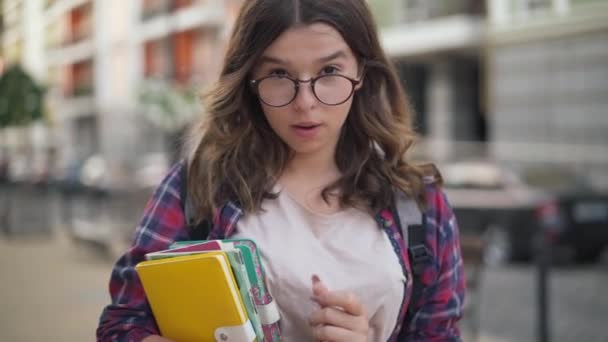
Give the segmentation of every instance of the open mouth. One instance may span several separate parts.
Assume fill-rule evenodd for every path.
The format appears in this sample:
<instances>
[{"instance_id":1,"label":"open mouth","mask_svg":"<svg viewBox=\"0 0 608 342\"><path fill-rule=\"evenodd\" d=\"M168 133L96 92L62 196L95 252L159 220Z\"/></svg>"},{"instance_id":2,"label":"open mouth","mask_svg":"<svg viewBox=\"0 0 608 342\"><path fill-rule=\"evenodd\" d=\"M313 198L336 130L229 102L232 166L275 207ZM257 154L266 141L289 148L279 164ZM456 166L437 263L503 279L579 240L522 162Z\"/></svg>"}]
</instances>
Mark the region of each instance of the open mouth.
<instances>
[{"instance_id":1,"label":"open mouth","mask_svg":"<svg viewBox=\"0 0 608 342\"><path fill-rule=\"evenodd\" d=\"M317 125L311 124L309 125L295 125L293 126L297 129L306 130L312 130L320 126L321 125Z\"/></svg>"},{"instance_id":2,"label":"open mouth","mask_svg":"<svg viewBox=\"0 0 608 342\"><path fill-rule=\"evenodd\" d=\"M292 127L297 135L301 137L302 138L312 138L316 136L321 126L321 124L309 123L304 123L302 124L292 125Z\"/></svg>"}]
</instances>

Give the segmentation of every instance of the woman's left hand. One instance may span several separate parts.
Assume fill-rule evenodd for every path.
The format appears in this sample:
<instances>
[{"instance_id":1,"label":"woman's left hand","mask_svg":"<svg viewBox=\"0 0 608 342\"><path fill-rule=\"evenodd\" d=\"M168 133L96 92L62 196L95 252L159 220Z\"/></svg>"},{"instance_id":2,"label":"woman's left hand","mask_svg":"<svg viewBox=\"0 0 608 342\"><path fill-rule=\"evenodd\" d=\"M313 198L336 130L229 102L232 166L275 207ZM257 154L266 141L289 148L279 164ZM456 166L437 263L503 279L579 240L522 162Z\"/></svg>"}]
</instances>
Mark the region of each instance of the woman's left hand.
<instances>
[{"instance_id":1,"label":"woman's left hand","mask_svg":"<svg viewBox=\"0 0 608 342\"><path fill-rule=\"evenodd\" d=\"M367 342L369 333L369 320L361 302L354 294L345 292L335 291L329 291L317 276L313 276L313 299L322 307L311 314L309 322L313 328L312 332L315 341L342 342Z\"/></svg>"}]
</instances>

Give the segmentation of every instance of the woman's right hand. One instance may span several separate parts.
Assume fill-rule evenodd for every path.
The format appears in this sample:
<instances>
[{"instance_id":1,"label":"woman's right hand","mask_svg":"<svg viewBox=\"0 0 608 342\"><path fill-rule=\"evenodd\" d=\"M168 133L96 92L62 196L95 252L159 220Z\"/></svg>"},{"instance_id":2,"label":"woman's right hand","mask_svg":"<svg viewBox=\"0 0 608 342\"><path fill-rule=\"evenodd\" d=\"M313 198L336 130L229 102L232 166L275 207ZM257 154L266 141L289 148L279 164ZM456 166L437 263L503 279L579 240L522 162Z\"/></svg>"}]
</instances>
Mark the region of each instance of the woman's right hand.
<instances>
[{"instance_id":1,"label":"woman's right hand","mask_svg":"<svg viewBox=\"0 0 608 342\"><path fill-rule=\"evenodd\" d=\"M150 335L142 340L142 342L174 342L171 340L158 335Z\"/></svg>"}]
</instances>

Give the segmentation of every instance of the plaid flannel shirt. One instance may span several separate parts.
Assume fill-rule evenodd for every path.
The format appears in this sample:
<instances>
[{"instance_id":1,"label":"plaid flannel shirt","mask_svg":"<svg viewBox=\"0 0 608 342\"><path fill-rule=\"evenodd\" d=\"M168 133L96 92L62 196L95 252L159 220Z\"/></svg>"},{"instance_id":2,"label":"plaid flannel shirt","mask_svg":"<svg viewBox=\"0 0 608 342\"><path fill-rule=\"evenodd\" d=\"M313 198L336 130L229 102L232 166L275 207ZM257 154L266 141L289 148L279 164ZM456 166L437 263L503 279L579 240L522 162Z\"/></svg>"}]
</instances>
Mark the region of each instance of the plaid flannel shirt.
<instances>
[{"instance_id":1,"label":"plaid flannel shirt","mask_svg":"<svg viewBox=\"0 0 608 342\"><path fill-rule=\"evenodd\" d=\"M382 210L375 216L379 227L387 233L407 277L399 322L395 323L395 332L389 341L460 341L460 333L456 323L462 315L465 285L456 220L443 192L436 185L428 184L427 188L428 208L426 214L427 245L435 259L424 270L421 279L425 286L424 294L418 303L410 303L412 289L411 272L406 245L389 209ZM134 235L132 246L116 263L112 271L109 287L112 303L103 310L97 330L97 341L140 341L151 334L160 334L145 295L144 290L135 270L135 265L144 260L146 253L167 249L174 241L187 240L188 234L179 191L182 181L181 170L185 165L179 162L170 171L146 205L142 219ZM218 212L209 239L229 238L235 232L236 224L242 215L242 210L230 201ZM402 325L408 305L414 305L416 313L408 324Z\"/></svg>"}]
</instances>

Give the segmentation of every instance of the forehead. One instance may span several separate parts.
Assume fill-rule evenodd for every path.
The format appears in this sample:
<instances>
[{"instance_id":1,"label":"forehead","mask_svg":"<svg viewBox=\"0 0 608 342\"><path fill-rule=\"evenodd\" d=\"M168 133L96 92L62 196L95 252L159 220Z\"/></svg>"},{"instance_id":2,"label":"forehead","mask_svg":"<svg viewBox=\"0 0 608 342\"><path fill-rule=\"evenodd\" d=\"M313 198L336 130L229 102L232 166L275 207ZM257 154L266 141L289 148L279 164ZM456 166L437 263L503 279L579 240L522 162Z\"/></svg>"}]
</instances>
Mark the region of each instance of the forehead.
<instances>
[{"instance_id":1,"label":"forehead","mask_svg":"<svg viewBox=\"0 0 608 342\"><path fill-rule=\"evenodd\" d=\"M290 62L314 61L340 51L345 52L345 58L354 60L354 54L340 33L330 25L322 23L315 23L315 24L293 27L284 32L264 51L263 56L276 58Z\"/></svg>"}]
</instances>

